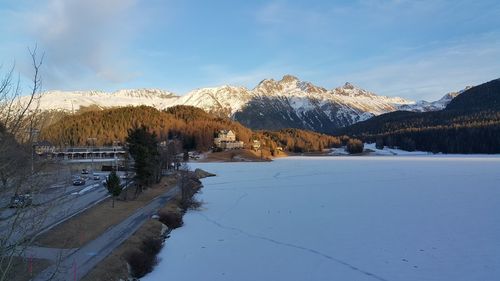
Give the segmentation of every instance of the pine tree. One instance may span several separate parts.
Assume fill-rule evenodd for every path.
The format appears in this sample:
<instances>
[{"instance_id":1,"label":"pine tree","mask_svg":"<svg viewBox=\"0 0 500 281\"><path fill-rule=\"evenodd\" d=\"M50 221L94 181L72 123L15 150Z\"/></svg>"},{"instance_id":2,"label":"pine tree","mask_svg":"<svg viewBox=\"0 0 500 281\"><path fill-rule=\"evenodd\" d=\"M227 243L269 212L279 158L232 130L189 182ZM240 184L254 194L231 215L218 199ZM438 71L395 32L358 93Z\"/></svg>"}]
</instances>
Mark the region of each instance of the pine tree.
<instances>
[{"instance_id":1,"label":"pine tree","mask_svg":"<svg viewBox=\"0 0 500 281\"><path fill-rule=\"evenodd\" d=\"M106 183L108 191L112 196L112 207L114 208L115 197L119 196L122 190L120 183L120 179L115 171L112 171L108 177L108 180L107 178Z\"/></svg>"},{"instance_id":2,"label":"pine tree","mask_svg":"<svg viewBox=\"0 0 500 281\"><path fill-rule=\"evenodd\" d=\"M142 127L129 130L129 134L126 140L128 144L128 149L130 154L134 160L135 164L134 166L136 174L135 178L138 184L138 189L136 189L136 196L143 186L150 186L154 181L159 179L160 173L160 169L159 152L157 140L155 133L150 133L146 127L142 126Z\"/></svg>"}]
</instances>

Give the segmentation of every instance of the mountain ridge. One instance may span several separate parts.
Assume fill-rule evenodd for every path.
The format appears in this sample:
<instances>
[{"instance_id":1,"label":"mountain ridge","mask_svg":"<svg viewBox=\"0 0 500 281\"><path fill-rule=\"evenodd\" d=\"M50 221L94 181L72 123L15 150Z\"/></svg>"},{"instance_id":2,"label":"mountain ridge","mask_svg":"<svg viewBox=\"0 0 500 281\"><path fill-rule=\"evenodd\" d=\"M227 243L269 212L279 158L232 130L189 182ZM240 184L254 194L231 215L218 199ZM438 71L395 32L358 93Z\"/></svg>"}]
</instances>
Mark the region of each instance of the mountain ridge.
<instances>
[{"instance_id":1,"label":"mountain ridge","mask_svg":"<svg viewBox=\"0 0 500 281\"><path fill-rule=\"evenodd\" d=\"M128 89L120 90L110 93L99 91L51 91L45 92L40 101L39 106L40 110L52 110L75 111L82 107L95 106L102 108L148 105L161 110L177 105L191 105L222 117L229 117L253 129L280 129L289 127L312 130L324 133L331 133L334 128L347 126L381 114L398 110L421 111L430 111L443 109L451 99L446 97L434 102L421 101L417 102L399 97L382 96L358 87L348 82L341 86L331 89L320 87L291 75L284 75L281 80L269 79L263 79L252 89L239 86L224 85L217 87L201 88L193 90L182 96L178 96L172 92L158 89Z\"/></svg>"}]
</instances>

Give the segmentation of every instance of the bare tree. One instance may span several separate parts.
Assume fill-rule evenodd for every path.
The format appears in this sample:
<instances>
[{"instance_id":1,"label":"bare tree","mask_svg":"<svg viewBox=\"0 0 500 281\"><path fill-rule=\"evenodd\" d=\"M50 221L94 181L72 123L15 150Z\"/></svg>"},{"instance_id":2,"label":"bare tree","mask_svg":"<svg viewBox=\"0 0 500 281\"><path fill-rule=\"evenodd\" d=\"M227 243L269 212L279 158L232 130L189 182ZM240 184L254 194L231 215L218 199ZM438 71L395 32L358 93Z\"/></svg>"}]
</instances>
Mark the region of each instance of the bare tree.
<instances>
[{"instance_id":1,"label":"bare tree","mask_svg":"<svg viewBox=\"0 0 500 281\"><path fill-rule=\"evenodd\" d=\"M167 171L173 169L177 169L180 165L180 158L176 156L182 152L182 143L176 138L165 141L165 145L160 147L160 165L162 170Z\"/></svg>"},{"instance_id":2,"label":"bare tree","mask_svg":"<svg viewBox=\"0 0 500 281\"><path fill-rule=\"evenodd\" d=\"M0 221L0 281L13 279L13 266L32 244L35 236L45 225L45 220L53 206L57 204L53 198L46 197L43 201L34 200L51 179L39 172L45 168L44 163L35 159L34 145L41 120L39 109L39 103L41 96L41 81L40 71L44 55L38 56L36 47L27 51L29 51L34 72L32 78L29 93L24 96L19 76L14 74L14 66L8 69L0 79L0 213L2 217Z\"/></svg>"},{"instance_id":3,"label":"bare tree","mask_svg":"<svg viewBox=\"0 0 500 281\"><path fill-rule=\"evenodd\" d=\"M180 168L179 171L178 185L181 191L181 202L183 206L186 202L188 202L192 194L191 193L190 184L189 186L190 177L189 172L190 174L190 169L188 165L185 163L183 163Z\"/></svg>"},{"instance_id":4,"label":"bare tree","mask_svg":"<svg viewBox=\"0 0 500 281\"><path fill-rule=\"evenodd\" d=\"M180 205L181 209L185 212L189 209L195 209L201 206L202 203L196 200L195 195L199 190L201 186L201 183L197 177L190 169L188 165L184 162L180 167L178 173L179 176L177 184L181 191L181 196Z\"/></svg>"}]
</instances>

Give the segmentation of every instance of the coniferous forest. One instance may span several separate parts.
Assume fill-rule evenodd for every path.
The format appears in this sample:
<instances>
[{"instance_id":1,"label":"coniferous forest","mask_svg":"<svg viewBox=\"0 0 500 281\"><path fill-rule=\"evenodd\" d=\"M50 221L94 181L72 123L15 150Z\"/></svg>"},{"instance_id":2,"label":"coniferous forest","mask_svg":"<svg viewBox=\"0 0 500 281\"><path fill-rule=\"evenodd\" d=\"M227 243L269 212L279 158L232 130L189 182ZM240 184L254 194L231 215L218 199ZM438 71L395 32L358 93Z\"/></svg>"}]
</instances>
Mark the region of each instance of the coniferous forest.
<instances>
[{"instance_id":1,"label":"coniferous forest","mask_svg":"<svg viewBox=\"0 0 500 281\"><path fill-rule=\"evenodd\" d=\"M109 145L116 141L124 142L128 134L128 130L132 128L145 127L155 134L160 142L169 139L177 139L181 141L184 149L191 150L206 151L212 147L215 134L221 129L232 129L236 134L238 139L249 145L253 140L259 140L265 148L272 151L279 147L286 151L299 152L317 151L340 144L339 138L313 132L296 129L287 129L276 132L262 131L253 131L236 122L226 118L220 118L205 112L201 109L189 106L176 106L163 111L146 106L128 107L99 110L88 110L72 115L67 115L49 125L42 130L40 138L51 142L57 146L86 146L88 138L96 138L95 145Z\"/></svg>"},{"instance_id":2,"label":"coniferous forest","mask_svg":"<svg viewBox=\"0 0 500 281\"><path fill-rule=\"evenodd\" d=\"M500 80L497 79L472 88L464 92L451 101L444 110L432 112L413 112L399 111L381 115L337 131L370 142L376 142L379 147L383 145L391 147L398 147L402 149L411 151L416 150L447 153L500 153Z\"/></svg>"}]
</instances>

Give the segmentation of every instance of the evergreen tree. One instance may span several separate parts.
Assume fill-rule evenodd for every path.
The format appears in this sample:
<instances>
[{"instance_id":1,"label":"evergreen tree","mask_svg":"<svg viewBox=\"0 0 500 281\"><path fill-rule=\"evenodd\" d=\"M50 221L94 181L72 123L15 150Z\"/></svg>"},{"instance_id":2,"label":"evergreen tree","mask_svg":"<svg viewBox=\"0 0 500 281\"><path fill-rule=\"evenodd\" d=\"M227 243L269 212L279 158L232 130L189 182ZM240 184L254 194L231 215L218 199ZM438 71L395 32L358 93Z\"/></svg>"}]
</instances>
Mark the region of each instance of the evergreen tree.
<instances>
[{"instance_id":1,"label":"evergreen tree","mask_svg":"<svg viewBox=\"0 0 500 281\"><path fill-rule=\"evenodd\" d=\"M156 134L154 133L150 133L146 127L141 127L129 130L129 134L126 140L128 144L128 150L135 163L134 165L136 174L135 177L139 188L136 190L136 194L145 186L150 186L155 181L159 180L160 172L159 152Z\"/></svg>"},{"instance_id":2,"label":"evergreen tree","mask_svg":"<svg viewBox=\"0 0 500 281\"><path fill-rule=\"evenodd\" d=\"M120 179L117 174L116 171L112 171L108 177L106 181L106 184L108 191L112 196L112 207L114 208L115 197L119 196L122 190L121 186L120 185Z\"/></svg>"}]
</instances>

